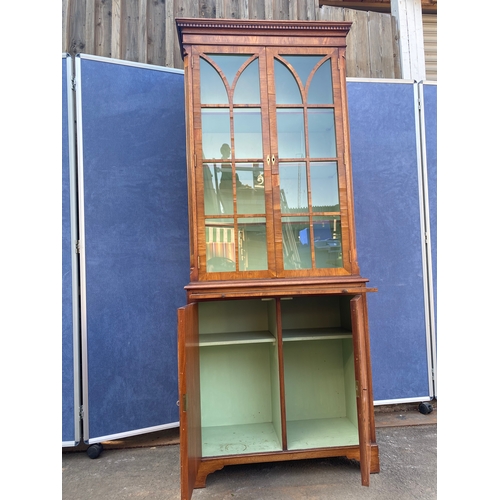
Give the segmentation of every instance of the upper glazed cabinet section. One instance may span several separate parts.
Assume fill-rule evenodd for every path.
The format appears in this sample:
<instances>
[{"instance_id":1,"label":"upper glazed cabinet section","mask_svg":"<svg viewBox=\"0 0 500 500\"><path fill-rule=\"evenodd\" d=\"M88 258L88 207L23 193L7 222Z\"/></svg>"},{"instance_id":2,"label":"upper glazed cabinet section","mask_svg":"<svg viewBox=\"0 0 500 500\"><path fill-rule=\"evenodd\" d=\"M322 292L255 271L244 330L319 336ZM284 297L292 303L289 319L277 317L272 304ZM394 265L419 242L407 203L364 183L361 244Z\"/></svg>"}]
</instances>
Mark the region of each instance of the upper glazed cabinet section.
<instances>
[{"instance_id":1,"label":"upper glazed cabinet section","mask_svg":"<svg viewBox=\"0 0 500 500\"><path fill-rule=\"evenodd\" d=\"M354 275L358 273L355 252L345 93L344 50L348 23L296 23L294 35L280 36L283 24L263 24L261 28L228 21L177 20L185 58L189 162L190 196L193 226L191 230L192 261L192 280L222 280Z\"/></svg>"}]
</instances>

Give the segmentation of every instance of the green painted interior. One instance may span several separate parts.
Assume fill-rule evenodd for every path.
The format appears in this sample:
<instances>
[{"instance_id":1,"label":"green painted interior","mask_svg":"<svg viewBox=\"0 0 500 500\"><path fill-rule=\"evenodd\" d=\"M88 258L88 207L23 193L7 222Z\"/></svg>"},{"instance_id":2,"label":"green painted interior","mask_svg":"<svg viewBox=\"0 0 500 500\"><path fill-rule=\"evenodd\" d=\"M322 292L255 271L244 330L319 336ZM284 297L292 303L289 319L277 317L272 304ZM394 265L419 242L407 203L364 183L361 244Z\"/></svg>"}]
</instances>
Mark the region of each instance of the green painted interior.
<instances>
[{"instance_id":1,"label":"green painted interior","mask_svg":"<svg viewBox=\"0 0 500 500\"><path fill-rule=\"evenodd\" d=\"M199 327L200 335L212 333L252 332L276 332L275 312L272 316L275 305L275 300L267 301L256 299L248 300L233 300L202 302L199 303Z\"/></svg>"},{"instance_id":2,"label":"green painted interior","mask_svg":"<svg viewBox=\"0 0 500 500\"><path fill-rule=\"evenodd\" d=\"M258 424L239 425L218 427L202 427L202 453L203 457L251 453L257 453L278 451L282 451L282 445L275 428L272 423L262 423Z\"/></svg>"},{"instance_id":3,"label":"green painted interior","mask_svg":"<svg viewBox=\"0 0 500 500\"><path fill-rule=\"evenodd\" d=\"M349 301L343 300L349 297L323 296L309 296L307 297L295 297L288 300L282 300L282 322L284 331L291 329L305 329L309 330L319 328L343 327L350 332L351 329Z\"/></svg>"},{"instance_id":4,"label":"green painted interior","mask_svg":"<svg viewBox=\"0 0 500 500\"><path fill-rule=\"evenodd\" d=\"M202 425L202 456L215 456L238 453L249 453L282 450L281 428L277 334L276 302L259 300L217 301L199 304L200 352L200 382Z\"/></svg>"},{"instance_id":5,"label":"green painted interior","mask_svg":"<svg viewBox=\"0 0 500 500\"><path fill-rule=\"evenodd\" d=\"M251 299L203 302L199 304L200 356L200 379L203 456L214 456L282 450L282 443L276 307L276 300ZM353 348L348 297L303 297L282 301L283 349L288 450L358 444Z\"/></svg>"}]
</instances>

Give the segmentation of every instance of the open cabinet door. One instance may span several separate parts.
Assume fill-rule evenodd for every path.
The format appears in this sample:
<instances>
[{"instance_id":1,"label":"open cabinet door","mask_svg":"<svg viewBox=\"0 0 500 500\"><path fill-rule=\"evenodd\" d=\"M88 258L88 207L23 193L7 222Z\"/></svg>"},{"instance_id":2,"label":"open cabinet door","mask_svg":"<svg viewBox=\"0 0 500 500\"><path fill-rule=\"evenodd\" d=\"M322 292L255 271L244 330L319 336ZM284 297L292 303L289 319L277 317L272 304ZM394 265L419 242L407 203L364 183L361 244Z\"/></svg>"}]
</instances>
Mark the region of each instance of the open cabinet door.
<instances>
[{"instance_id":1,"label":"open cabinet door","mask_svg":"<svg viewBox=\"0 0 500 500\"><path fill-rule=\"evenodd\" d=\"M179 381L180 429L180 460L181 482L181 500L190 500L192 495L201 458L201 421L200 398L199 353L198 304L191 304L178 309L178 347Z\"/></svg>"},{"instance_id":2,"label":"open cabinet door","mask_svg":"<svg viewBox=\"0 0 500 500\"><path fill-rule=\"evenodd\" d=\"M360 454L360 463L362 483L365 487L369 485L371 450L370 411L370 391L367 360L365 348L366 348L366 311L365 298L361 295L357 295L350 301L352 324L355 368L357 389L356 391L358 415L358 423Z\"/></svg>"}]
</instances>

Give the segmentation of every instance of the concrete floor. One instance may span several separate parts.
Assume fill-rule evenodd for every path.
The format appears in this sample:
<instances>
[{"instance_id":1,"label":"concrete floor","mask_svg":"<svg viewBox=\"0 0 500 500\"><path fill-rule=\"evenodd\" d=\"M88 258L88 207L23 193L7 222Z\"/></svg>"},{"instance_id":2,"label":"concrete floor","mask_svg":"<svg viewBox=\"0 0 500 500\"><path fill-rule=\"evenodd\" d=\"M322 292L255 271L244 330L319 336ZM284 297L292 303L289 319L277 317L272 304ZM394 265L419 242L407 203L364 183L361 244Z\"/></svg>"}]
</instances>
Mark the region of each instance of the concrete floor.
<instances>
[{"instance_id":1,"label":"concrete floor","mask_svg":"<svg viewBox=\"0 0 500 500\"><path fill-rule=\"evenodd\" d=\"M379 445L381 470L379 474L371 474L369 487L362 487L358 463L340 458L320 459L227 467L208 476L206 488L194 490L192 500L336 500L364 499L386 500L437 499L437 438L436 411L426 416L416 412L397 412L376 414L377 440ZM104 449L97 459L90 459L83 447L62 450L62 500L116 500L121 499L180 500L178 431L174 428L159 436L143 436L117 442L104 443Z\"/></svg>"}]
</instances>

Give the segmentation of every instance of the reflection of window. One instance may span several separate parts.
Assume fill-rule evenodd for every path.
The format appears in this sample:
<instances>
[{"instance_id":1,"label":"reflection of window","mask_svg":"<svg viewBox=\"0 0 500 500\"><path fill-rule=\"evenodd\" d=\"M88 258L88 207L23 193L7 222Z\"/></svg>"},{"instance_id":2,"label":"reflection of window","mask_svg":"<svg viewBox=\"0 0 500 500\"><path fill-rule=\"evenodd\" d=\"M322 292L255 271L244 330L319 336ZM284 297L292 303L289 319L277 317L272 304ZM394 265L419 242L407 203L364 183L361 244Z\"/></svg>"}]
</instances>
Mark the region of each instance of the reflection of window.
<instances>
[{"instance_id":1,"label":"reflection of window","mask_svg":"<svg viewBox=\"0 0 500 500\"><path fill-rule=\"evenodd\" d=\"M227 223L221 223L220 220L215 219L213 220L207 220L205 229L206 239L207 271L211 272L226 271L236 270L235 259L235 250L234 227L227 227Z\"/></svg>"}]
</instances>

